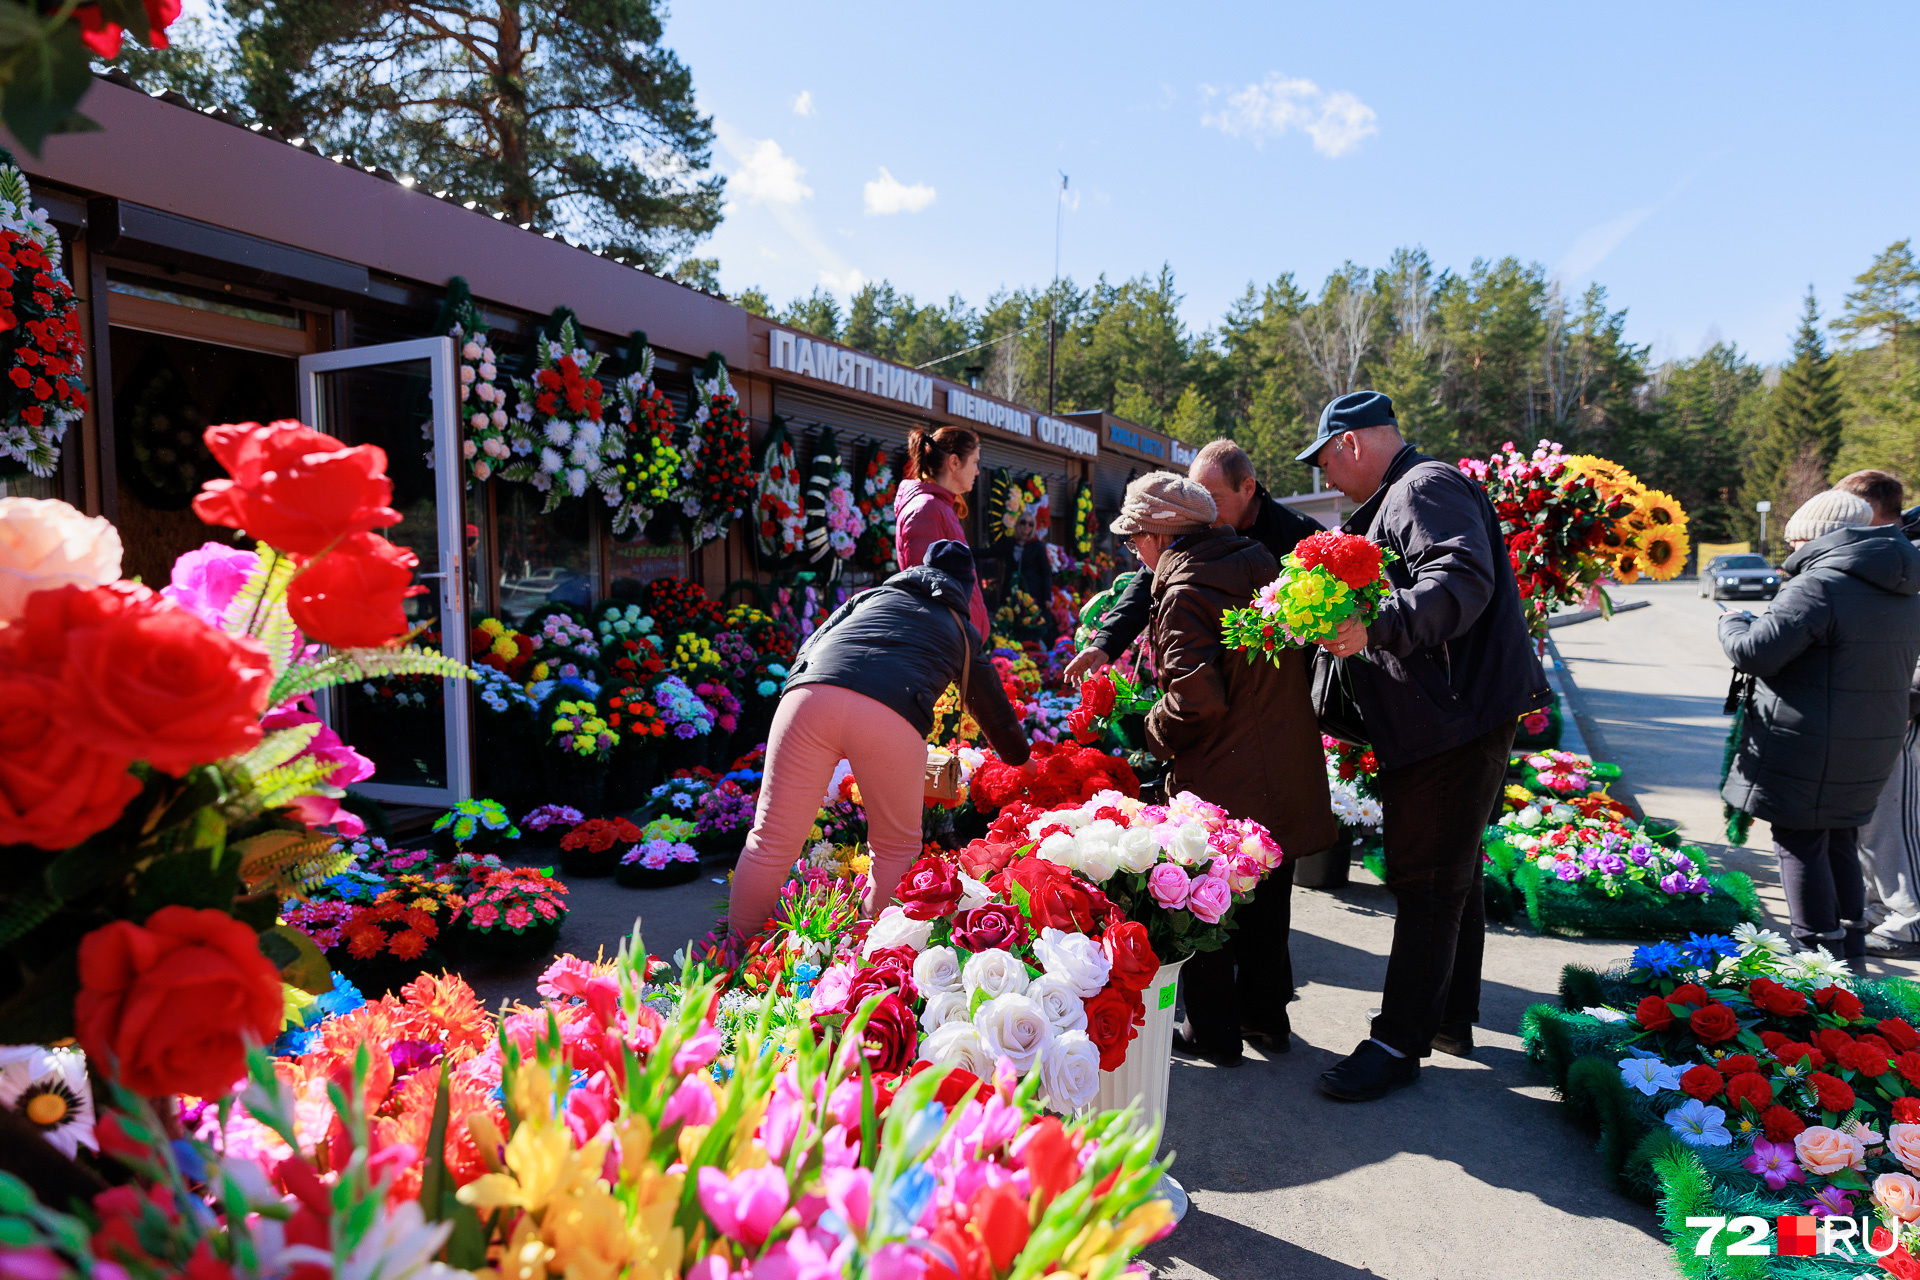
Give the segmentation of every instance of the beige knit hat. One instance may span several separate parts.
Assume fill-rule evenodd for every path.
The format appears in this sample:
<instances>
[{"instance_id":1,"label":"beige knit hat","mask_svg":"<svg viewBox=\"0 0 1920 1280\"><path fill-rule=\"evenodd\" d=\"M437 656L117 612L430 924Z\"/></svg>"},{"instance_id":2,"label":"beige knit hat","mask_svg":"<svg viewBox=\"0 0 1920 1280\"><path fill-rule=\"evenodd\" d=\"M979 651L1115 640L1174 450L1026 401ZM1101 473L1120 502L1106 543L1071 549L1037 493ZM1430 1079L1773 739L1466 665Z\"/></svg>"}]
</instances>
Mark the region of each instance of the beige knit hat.
<instances>
[{"instance_id":1,"label":"beige knit hat","mask_svg":"<svg viewBox=\"0 0 1920 1280\"><path fill-rule=\"evenodd\" d=\"M1864 498L1838 490L1828 490L1815 495L1804 503L1788 521L1783 536L1790 542L1809 541L1846 527L1869 525L1873 518L1872 508Z\"/></svg>"},{"instance_id":2,"label":"beige knit hat","mask_svg":"<svg viewBox=\"0 0 1920 1280\"><path fill-rule=\"evenodd\" d=\"M1116 535L1129 536L1142 533L1177 535L1212 526L1217 518L1217 508L1211 496L1203 486L1183 475L1162 471L1154 471L1135 479L1127 486L1121 511L1110 527Z\"/></svg>"}]
</instances>

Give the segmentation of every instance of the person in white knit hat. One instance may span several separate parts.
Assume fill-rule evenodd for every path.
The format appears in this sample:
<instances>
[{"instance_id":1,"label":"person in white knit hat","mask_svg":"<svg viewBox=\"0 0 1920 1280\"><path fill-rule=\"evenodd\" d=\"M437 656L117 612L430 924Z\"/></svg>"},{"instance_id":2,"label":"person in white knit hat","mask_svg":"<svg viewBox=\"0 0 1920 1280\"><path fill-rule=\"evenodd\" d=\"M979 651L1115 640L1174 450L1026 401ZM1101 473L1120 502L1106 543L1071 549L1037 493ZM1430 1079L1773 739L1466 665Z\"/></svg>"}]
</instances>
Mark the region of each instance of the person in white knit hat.
<instances>
[{"instance_id":1,"label":"person in white knit hat","mask_svg":"<svg viewBox=\"0 0 1920 1280\"><path fill-rule=\"evenodd\" d=\"M1857 849L1857 829L1869 820L1901 750L1908 722L1908 688L1920 650L1920 553L1893 527L1870 527L1873 512L1864 498L1829 490L1811 497L1789 520L1784 535L1794 550L1782 567L1789 577L1765 616L1731 612L1720 618L1720 641L1735 670L1755 676L1747 701L1742 734L1721 793L1730 806L1770 822L1794 939L1804 948L1824 947L1860 968L1866 956L1865 890Z\"/></svg>"}]
</instances>

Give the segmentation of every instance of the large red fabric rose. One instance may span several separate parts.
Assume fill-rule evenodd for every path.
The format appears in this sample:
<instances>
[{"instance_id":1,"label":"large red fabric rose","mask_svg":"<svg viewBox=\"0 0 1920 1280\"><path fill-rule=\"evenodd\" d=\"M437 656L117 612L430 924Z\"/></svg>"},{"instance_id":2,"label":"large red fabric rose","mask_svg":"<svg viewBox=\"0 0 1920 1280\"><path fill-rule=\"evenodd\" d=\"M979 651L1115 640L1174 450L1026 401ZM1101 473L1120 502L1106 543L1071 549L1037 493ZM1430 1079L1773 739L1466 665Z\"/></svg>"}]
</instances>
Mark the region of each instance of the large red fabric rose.
<instances>
[{"instance_id":1,"label":"large red fabric rose","mask_svg":"<svg viewBox=\"0 0 1920 1280\"><path fill-rule=\"evenodd\" d=\"M1904 1019L1890 1018L1879 1021L1875 1029L1879 1035L1889 1042L1895 1051L1902 1053L1920 1048L1920 1034Z\"/></svg>"},{"instance_id":2,"label":"large red fabric rose","mask_svg":"<svg viewBox=\"0 0 1920 1280\"><path fill-rule=\"evenodd\" d=\"M889 992L876 1007L862 1031L862 1049L872 1070L896 1072L903 1070L913 1061L918 1038L918 1029L914 1014L897 993Z\"/></svg>"},{"instance_id":3,"label":"large red fabric rose","mask_svg":"<svg viewBox=\"0 0 1920 1280\"><path fill-rule=\"evenodd\" d=\"M1675 1003L1699 1006L1708 1003L1710 998L1702 987L1693 983L1685 983L1675 988L1668 998Z\"/></svg>"},{"instance_id":4,"label":"large red fabric rose","mask_svg":"<svg viewBox=\"0 0 1920 1280\"><path fill-rule=\"evenodd\" d=\"M1127 919L1108 928L1099 940L1110 965L1110 981L1129 989L1141 992L1152 984L1161 963L1151 946L1146 926Z\"/></svg>"},{"instance_id":5,"label":"large red fabric rose","mask_svg":"<svg viewBox=\"0 0 1920 1280\"><path fill-rule=\"evenodd\" d=\"M1891 1064L1909 1088L1920 1089L1920 1052L1910 1050L1901 1054Z\"/></svg>"},{"instance_id":6,"label":"large red fabric rose","mask_svg":"<svg viewBox=\"0 0 1920 1280\"><path fill-rule=\"evenodd\" d=\"M1850 992L1837 986L1830 985L1814 991L1814 998L1819 1007L1850 1022L1862 1017L1863 1006L1860 1000Z\"/></svg>"},{"instance_id":7,"label":"large red fabric rose","mask_svg":"<svg viewBox=\"0 0 1920 1280\"><path fill-rule=\"evenodd\" d=\"M144 925L117 920L83 937L79 955L80 990L75 1003L75 1033L93 1064L139 1095L223 1096L245 1074L247 1041L270 1043L280 1030L284 1009L279 973L259 951L255 931L219 911L166 906L153 913Z\"/></svg>"},{"instance_id":8,"label":"large red fabric rose","mask_svg":"<svg viewBox=\"0 0 1920 1280\"><path fill-rule=\"evenodd\" d=\"M1694 1010L1689 1019L1689 1024L1694 1034L1708 1044L1722 1043L1733 1038L1739 1031L1739 1024L1731 1008L1719 1002L1713 1002Z\"/></svg>"},{"instance_id":9,"label":"large red fabric rose","mask_svg":"<svg viewBox=\"0 0 1920 1280\"><path fill-rule=\"evenodd\" d=\"M975 953L996 948L1010 950L1025 944L1030 935L1026 919L1016 908L1004 903L989 903L980 907L959 913L954 919L951 937L956 946Z\"/></svg>"},{"instance_id":10,"label":"large red fabric rose","mask_svg":"<svg viewBox=\"0 0 1920 1280\"><path fill-rule=\"evenodd\" d=\"M1088 1036L1100 1050L1100 1070L1115 1071L1124 1063L1128 1046L1133 1036L1133 1027L1143 1021L1137 992L1130 1003L1126 990L1111 984L1085 1003Z\"/></svg>"},{"instance_id":11,"label":"large red fabric rose","mask_svg":"<svg viewBox=\"0 0 1920 1280\"><path fill-rule=\"evenodd\" d=\"M986 879L1004 868L1012 859L1017 849L1013 844L996 843L989 839L976 839L955 853L961 867L969 875L977 879Z\"/></svg>"},{"instance_id":12,"label":"large red fabric rose","mask_svg":"<svg viewBox=\"0 0 1920 1280\"><path fill-rule=\"evenodd\" d=\"M426 590L412 580L419 561L414 553L372 533L356 533L296 574L287 588L287 609L293 621L310 639L342 648L376 647L408 630L403 601Z\"/></svg>"},{"instance_id":13,"label":"large red fabric rose","mask_svg":"<svg viewBox=\"0 0 1920 1280\"><path fill-rule=\"evenodd\" d=\"M129 760L90 749L78 735L56 728L56 709L63 700L58 684L44 677L0 672L0 844L31 844L44 849L64 849L112 825L141 785L128 771Z\"/></svg>"},{"instance_id":14,"label":"large red fabric rose","mask_svg":"<svg viewBox=\"0 0 1920 1280\"><path fill-rule=\"evenodd\" d=\"M374 445L347 446L294 420L281 420L265 426L255 423L212 426L204 433L208 447L233 478L209 481L193 502L194 512L208 523L237 528L283 552L314 557L348 536L399 523L401 514L391 507L392 485L386 473L385 451Z\"/></svg>"},{"instance_id":15,"label":"large red fabric rose","mask_svg":"<svg viewBox=\"0 0 1920 1280\"><path fill-rule=\"evenodd\" d=\"M989 883L998 893L1011 895L1014 886L1024 889L1028 897L1027 912L1036 930L1050 927L1093 935L1105 912L1098 911L1089 890L1066 868L1041 858L1029 856L1015 861Z\"/></svg>"},{"instance_id":16,"label":"large red fabric rose","mask_svg":"<svg viewBox=\"0 0 1920 1280\"><path fill-rule=\"evenodd\" d=\"M1769 979L1762 977L1754 980L1749 987L1748 994L1754 1005L1764 1013L1785 1017L1798 1016L1806 1012L1807 1002L1804 995Z\"/></svg>"},{"instance_id":17,"label":"large red fabric rose","mask_svg":"<svg viewBox=\"0 0 1920 1280\"><path fill-rule=\"evenodd\" d=\"M1650 995L1641 999L1636 1008L1636 1021L1646 1030L1661 1030L1670 1026L1673 1020L1673 1014L1668 1002L1657 996Z\"/></svg>"},{"instance_id":18,"label":"large red fabric rose","mask_svg":"<svg viewBox=\"0 0 1920 1280\"><path fill-rule=\"evenodd\" d=\"M947 915L958 903L963 893L958 870L951 861L941 857L925 856L912 865L900 882L895 895L907 916L919 920L931 920Z\"/></svg>"},{"instance_id":19,"label":"large red fabric rose","mask_svg":"<svg viewBox=\"0 0 1920 1280\"><path fill-rule=\"evenodd\" d=\"M249 749L262 738L259 722L273 677L267 652L255 639L229 635L143 586L123 582L87 589L69 586L28 596L25 615L0 633L0 669L23 670L58 680L63 696L56 705L58 725L97 752L146 762L173 775Z\"/></svg>"}]
</instances>

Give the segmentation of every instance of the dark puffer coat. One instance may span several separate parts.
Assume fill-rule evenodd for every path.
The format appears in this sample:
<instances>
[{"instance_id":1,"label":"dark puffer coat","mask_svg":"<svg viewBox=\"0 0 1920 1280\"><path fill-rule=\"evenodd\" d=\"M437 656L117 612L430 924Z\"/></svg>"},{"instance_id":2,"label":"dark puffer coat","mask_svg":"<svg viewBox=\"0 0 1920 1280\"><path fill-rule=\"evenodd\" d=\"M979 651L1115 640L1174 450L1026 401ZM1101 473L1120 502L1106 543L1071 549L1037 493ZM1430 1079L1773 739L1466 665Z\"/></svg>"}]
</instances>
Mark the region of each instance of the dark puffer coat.
<instances>
[{"instance_id":1,"label":"dark puffer coat","mask_svg":"<svg viewBox=\"0 0 1920 1280\"><path fill-rule=\"evenodd\" d=\"M1290 859L1330 848L1339 834L1331 810L1318 726L1309 695L1309 668L1301 652L1285 652L1277 666L1264 657L1226 649L1221 638L1221 613L1248 605L1256 592L1279 574L1275 560L1262 544L1221 527L1178 538L1160 557L1153 578L1153 640L1166 692L1147 717L1148 744L1158 758L1170 760L1169 792L1188 790L1236 816L1265 824Z\"/></svg>"},{"instance_id":2,"label":"dark puffer coat","mask_svg":"<svg viewBox=\"0 0 1920 1280\"><path fill-rule=\"evenodd\" d=\"M1920 553L1891 527L1850 527L1804 543L1782 566L1790 576L1765 616L1730 613L1719 620L1722 648L1736 669L1757 676L1741 742L1721 792L1727 804L1790 830L1858 827L1869 819L1900 752L1909 717L1909 690L1920 645Z\"/></svg>"},{"instance_id":3,"label":"dark puffer coat","mask_svg":"<svg viewBox=\"0 0 1920 1280\"><path fill-rule=\"evenodd\" d=\"M899 713L923 736L933 728L935 703L948 686L961 684L963 640L973 659L967 690L968 706L1000 758L1016 766L1028 760L1030 746L979 636L965 616L971 586L928 564L906 570L841 605L800 647L782 692L815 683L839 686L870 697Z\"/></svg>"}]
</instances>

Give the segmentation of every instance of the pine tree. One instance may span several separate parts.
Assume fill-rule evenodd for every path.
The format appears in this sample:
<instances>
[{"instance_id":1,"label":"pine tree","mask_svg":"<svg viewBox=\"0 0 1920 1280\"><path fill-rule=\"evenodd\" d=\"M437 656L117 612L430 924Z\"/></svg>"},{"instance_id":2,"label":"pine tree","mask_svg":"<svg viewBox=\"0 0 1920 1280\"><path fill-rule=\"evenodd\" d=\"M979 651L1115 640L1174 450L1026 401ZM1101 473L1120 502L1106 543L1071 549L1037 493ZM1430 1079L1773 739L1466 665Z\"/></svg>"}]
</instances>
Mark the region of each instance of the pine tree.
<instances>
[{"instance_id":1,"label":"pine tree","mask_svg":"<svg viewBox=\"0 0 1920 1280\"><path fill-rule=\"evenodd\" d=\"M1842 395L1836 368L1821 335L1816 300L1810 287L1792 356L1771 396L1771 415L1759 438L1747 471L1743 499L1748 510L1759 500L1772 501L1774 516L1769 527L1779 529L1801 503L1823 488L1841 447Z\"/></svg>"}]
</instances>

